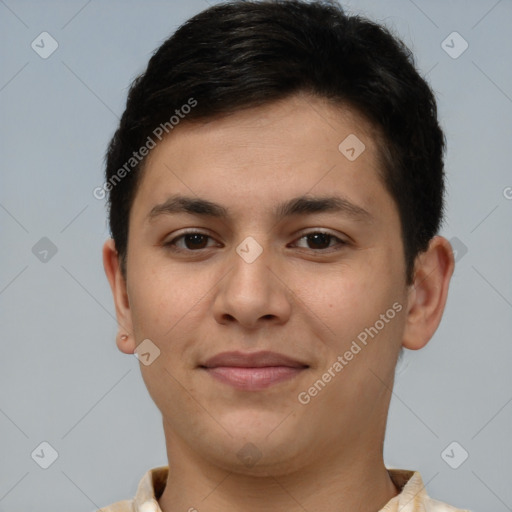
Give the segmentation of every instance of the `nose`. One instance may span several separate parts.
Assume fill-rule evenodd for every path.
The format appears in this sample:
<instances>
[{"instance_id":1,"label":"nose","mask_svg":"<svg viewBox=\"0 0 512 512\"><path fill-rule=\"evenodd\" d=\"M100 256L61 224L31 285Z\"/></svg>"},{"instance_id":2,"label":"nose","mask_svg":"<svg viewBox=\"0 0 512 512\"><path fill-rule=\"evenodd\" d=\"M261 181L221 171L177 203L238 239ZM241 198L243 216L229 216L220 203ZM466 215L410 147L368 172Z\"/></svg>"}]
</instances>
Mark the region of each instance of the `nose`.
<instances>
[{"instance_id":1,"label":"nose","mask_svg":"<svg viewBox=\"0 0 512 512\"><path fill-rule=\"evenodd\" d=\"M214 300L213 307L215 319L218 323L227 325L237 323L242 327L250 330L269 325L279 325L287 322L291 312L291 292L282 278L276 264L272 265L272 256L269 250L265 250L253 261L244 258L234 251L230 259L230 268L220 283Z\"/></svg>"}]
</instances>

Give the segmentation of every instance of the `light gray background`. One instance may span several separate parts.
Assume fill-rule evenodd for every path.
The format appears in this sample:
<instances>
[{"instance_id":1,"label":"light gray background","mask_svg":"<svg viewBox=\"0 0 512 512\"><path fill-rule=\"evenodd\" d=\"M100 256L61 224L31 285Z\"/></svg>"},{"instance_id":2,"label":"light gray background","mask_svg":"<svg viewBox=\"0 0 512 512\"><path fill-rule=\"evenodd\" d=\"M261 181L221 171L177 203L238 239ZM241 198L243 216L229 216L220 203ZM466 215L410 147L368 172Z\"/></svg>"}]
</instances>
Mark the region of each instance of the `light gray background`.
<instances>
[{"instance_id":1,"label":"light gray background","mask_svg":"<svg viewBox=\"0 0 512 512\"><path fill-rule=\"evenodd\" d=\"M107 236L105 202L94 198L91 190L102 184L103 155L124 107L128 84L143 70L152 51L186 19L209 5L205 0L177 1L0 1L0 72L1 148L0 221L2 226L0 292L2 332L0 367L0 512L85 512L134 495L138 481L148 468L167 463L160 415L146 391L135 357L118 352L114 339L117 330L112 299L101 263L101 245ZM510 366L512 359L512 238L511 233L512 203L512 149L512 2L508 0L460 1L354 0L343 5L393 28L415 52L418 64L438 95L440 114L447 137L448 211L442 235L458 238L468 251L458 260L442 325L425 350L408 353L400 366L390 412L384 456L388 466L421 470L429 495L475 511L512 511L512 380ZM42 31L48 31L60 46L48 59L42 59L30 46ZM455 60L446 53L440 43L455 30L470 44L467 50ZM45 471L30 455L45 440L58 452L58 459ZM57 254L42 263L31 250L42 237L47 237L57 246ZM440 455L453 440L459 443L451 459L459 461L466 449L470 457L457 469L452 469Z\"/></svg>"}]
</instances>

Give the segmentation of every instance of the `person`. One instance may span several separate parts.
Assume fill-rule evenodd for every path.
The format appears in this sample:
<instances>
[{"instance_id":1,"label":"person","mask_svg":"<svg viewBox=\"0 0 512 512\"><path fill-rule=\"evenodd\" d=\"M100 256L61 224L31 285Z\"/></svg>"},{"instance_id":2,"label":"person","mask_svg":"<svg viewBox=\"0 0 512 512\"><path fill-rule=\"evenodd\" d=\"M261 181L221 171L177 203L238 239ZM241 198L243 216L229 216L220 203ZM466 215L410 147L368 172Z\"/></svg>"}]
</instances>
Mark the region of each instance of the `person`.
<instances>
[{"instance_id":1,"label":"person","mask_svg":"<svg viewBox=\"0 0 512 512\"><path fill-rule=\"evenodd\" d=\"M124 112L106 153L106 179L100 193L108 193L111 237L103 247L104 268L113 293L119 327L117 346L124 353L137 355L144 383L162 415L168 465L148 470L133 497L100 509L105 512L250 511L460 511L428 496L418 471L386 468L383 459L383 444L396 364L402 349L419 350L431 339L441 320L455 263L450 243L438 234L443 218L445 137L438 123L434 93L415 68L412 53L388 29L363 17L347 15L337 2L289 0L238 1L212 6L185 22L150 58L146 71L132 83Z\"/></svg>"}]
</instances>

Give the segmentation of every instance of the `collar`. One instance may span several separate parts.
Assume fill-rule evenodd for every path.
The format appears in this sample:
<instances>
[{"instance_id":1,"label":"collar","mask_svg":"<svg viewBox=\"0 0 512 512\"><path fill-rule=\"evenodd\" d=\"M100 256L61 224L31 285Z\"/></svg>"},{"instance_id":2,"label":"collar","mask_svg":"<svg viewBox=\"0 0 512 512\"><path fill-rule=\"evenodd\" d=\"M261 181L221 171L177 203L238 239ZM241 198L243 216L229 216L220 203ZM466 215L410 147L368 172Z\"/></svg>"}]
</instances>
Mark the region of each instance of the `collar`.
<instances>
[{"instance_id":1,"label":"collar","mask_svg":"<svg viewBox=\"0 0 512 512\"><path fill-rule=\"evenodd\" d=\"M436 501L429 498L419 472L399 469L387 469L391 479L401 493L391 499L379 512L414 512L427 510L434 512L467 512ZM136 495L133 501L133 512L162 512L157 501L162 494L167 481L169 466L161 466L148 470L139 483Z\"/></svg>"}]
</instances>

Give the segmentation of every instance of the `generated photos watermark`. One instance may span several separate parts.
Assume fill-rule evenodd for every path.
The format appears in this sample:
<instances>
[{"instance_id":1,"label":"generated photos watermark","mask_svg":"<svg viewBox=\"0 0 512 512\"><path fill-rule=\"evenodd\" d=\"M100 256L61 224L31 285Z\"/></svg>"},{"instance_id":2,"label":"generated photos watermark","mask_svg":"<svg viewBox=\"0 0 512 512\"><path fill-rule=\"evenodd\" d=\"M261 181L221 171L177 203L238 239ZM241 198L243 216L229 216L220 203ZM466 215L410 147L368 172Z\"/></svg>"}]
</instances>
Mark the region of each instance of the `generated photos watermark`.
<instances>
[{"instance_id":1,"label":"generated photos watermark","mask_svg":"<svg viewBox=\"0 0 512 512\"><path fill-rule=\"evenodd\" d=\"M175 114L170 117L168 121L161 123L152 131L152 135L148 136L145 142L137 151L133 151L132 156L105 182L100 186L93 188L93 195L96 199L101 200L105 198L107 194L141 162L157 144L156 138L160 141L175 128L198 103L192 96L180 108L175 110Z\"/></svg>"},{"instance_id":2,"label":"generated photos watermark","mask_svg":"<svg viewBox=\"0 0 512 512\"><path fill-rule=\"evenodd\" d=\"M327 384L341 372L354 358L358 354L368 345L369 337L373 339L403 308L402 304L395 302L385 313L381 314L379 318L373 325L362 330L352 342L350 347L343 355L339 355L333 363L321 377L317 380L305 391L300 392L297 397L300 404L306 405L325 388Z\"/></svg>"}]
</instances>

